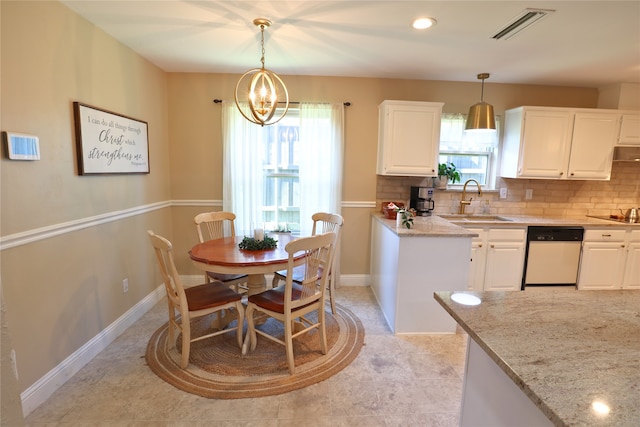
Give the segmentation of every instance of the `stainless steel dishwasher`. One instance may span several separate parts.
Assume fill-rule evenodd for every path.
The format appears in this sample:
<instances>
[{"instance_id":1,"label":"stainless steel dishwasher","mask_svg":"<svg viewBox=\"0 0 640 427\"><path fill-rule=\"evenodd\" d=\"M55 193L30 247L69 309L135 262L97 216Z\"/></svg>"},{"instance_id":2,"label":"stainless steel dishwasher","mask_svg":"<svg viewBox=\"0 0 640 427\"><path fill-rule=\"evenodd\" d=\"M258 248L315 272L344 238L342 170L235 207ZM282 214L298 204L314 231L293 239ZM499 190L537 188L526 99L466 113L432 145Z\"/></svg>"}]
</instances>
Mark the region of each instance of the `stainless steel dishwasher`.
<instances>
[{"instance_id":1,"label":"stainless steel dishwasher","mask_svg":"<svg viewBox=\"0 0 640 427\"><path fill-rule=\"evenodd\" d=\"M576 287L580 260L582 243L584 231L583 227L561 226L528 226L523 278L521 290L525 290L528 287L544 287L559 286Z\"/></svg>"}]
</instances>

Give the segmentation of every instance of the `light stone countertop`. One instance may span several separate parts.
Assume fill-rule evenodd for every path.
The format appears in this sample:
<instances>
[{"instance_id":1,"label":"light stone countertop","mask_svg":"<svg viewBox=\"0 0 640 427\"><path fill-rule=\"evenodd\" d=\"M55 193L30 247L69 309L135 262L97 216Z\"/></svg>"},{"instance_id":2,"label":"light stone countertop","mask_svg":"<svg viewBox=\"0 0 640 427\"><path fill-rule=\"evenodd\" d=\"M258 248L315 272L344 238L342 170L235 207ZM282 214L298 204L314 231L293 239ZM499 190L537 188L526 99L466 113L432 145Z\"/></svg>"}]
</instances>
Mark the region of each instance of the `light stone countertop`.
<instances>
[{"instance_id":1,"label":"light stone countertop","mask_svg":"<svg viewBox=\"0 0 640 427\"><path fill-rule=\"evenodd\" d=\"M396 220L386 219L383 214L376 212L372 214L373 218L381 223L401 237L475 237L479 235L451 222L437 216L415 217L412 227L409 229L403 226L399 227L396 226Z\"/></svg>"},{"instance_id":2,"label":"light stone countertop","mask_svg":"<svg viewBox=\"0 0 640 427\"><path fill-rule=\"evenodd\" d=\"M477 296L483 301L478 306L465 306L451 300L452 292L435 292L434 297L471 337L556 426L640 426L640 290L600 291L554 290L517 292L461 292ZM597 415L592 409L593 401L602 401L611 407L609 415Z\"/></svg>"},{"instance_id":3,"label":"light stone countertop","mask_svg":"<svg viewBox=\"0 0 640 427\"><path fill-rule=\"evenodd\" d=\"M589 217L585 216L580 218L541 217L521 215L490 215L489 218L498 216L507 220L484 220L481 215L475 215L467 219L460 218L448 219L442 218L436 214L424 217L420 216L414 218L414 225L409 229L402 227L396 227L396 220L386 219L383 214L378 211L373 211L372 216L400 236L424 236L473 237L478 235L463 228L489 226L493 228L522 228L530 225L539 226L582 226L586 228L599 228L640 229L640 223L624 223ZM450 218L456 215L442 215Z\"/></svg>"}]
</instances>

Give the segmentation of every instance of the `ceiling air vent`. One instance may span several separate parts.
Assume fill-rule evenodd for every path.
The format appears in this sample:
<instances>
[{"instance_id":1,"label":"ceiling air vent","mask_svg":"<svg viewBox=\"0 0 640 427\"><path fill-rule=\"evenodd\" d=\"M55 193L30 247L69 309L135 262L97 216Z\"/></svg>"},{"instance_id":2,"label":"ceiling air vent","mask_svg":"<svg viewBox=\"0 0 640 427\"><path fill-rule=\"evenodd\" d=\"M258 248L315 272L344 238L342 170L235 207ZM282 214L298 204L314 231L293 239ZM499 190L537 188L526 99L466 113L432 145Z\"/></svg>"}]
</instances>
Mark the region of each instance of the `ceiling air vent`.
<instances>
[{"instance_id":1,"label":"ceiling air vent","mask_svg":"<svg viewBox=\"0 0 640 427\"><path fill-rule=\"evenodd\" d=\"M555 10L545 9L535 9L527 8L515 17L506 25L500 29L497 33L492 36L492 38L497 40L502 39L507 40L513 37L521 31L543 18L549 14L555 12Z\"/></svg>"}]
</instances>

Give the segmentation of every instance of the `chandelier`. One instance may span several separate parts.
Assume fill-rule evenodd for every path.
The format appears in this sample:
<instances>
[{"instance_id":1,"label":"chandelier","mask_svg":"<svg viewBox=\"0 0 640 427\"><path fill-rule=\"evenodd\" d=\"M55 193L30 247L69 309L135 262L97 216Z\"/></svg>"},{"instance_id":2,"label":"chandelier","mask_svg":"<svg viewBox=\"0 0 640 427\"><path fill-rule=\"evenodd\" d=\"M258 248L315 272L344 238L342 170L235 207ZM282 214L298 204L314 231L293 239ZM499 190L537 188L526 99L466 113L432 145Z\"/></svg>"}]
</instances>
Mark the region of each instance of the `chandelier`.
<instances>
[{"instance_id":1,"label":"chandelier","mask_svg":"<svg viewBox=\"0 0 640 427\"><path fill-rule=\"evenodd\" d=\"M288 92L281 78L275 73L265 68L264 29L271 25L271 21L263 18L257 18L252 22L261 30L261 68L252 69L243 74L236 85L235 94L235 103L242 115L251 122L262 126L274 124L281 120L287 113L289 106L289 99ZM279 115L275 115L279 103L284 104ZM249 111L241 106L244 102L248 103ZM249 89L245 93L244 88ZM242 92L239 97L239 91Z\"/></svg>"}]
</instances>

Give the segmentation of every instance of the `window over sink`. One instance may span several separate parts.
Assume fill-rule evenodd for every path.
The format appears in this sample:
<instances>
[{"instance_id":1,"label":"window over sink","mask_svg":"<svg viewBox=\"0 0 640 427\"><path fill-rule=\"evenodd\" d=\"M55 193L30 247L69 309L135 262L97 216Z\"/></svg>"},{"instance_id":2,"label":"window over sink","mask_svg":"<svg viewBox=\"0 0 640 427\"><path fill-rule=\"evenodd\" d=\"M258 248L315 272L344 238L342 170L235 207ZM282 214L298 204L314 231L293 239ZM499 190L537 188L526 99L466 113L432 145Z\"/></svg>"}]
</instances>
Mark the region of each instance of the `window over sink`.
<instances>
[{"instance_id":1,"label":"window over sink","mask_svg":"<svg viewBox=\"0 0 640 427\"><path fill-rule=\"evenodd\" d=\"M476 179L484 188L491 189L495 187L500 121L500 117L496 115L496 132L465 132L466 114L458 113L443 113L441 121L439 163L453 163L461 176L461 182L455 185L462 185L467 179Z\"/></svg>"}]
</instances>

